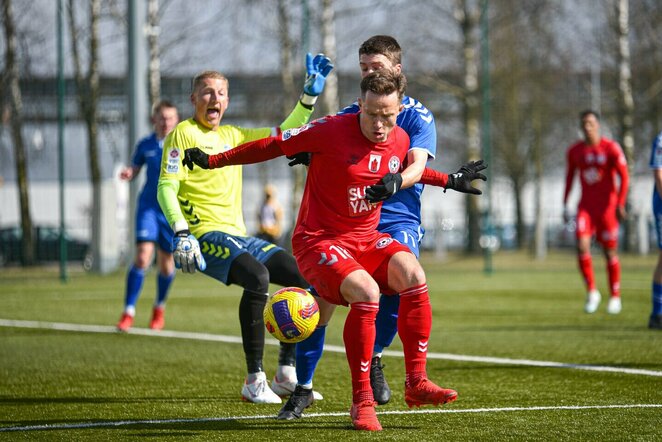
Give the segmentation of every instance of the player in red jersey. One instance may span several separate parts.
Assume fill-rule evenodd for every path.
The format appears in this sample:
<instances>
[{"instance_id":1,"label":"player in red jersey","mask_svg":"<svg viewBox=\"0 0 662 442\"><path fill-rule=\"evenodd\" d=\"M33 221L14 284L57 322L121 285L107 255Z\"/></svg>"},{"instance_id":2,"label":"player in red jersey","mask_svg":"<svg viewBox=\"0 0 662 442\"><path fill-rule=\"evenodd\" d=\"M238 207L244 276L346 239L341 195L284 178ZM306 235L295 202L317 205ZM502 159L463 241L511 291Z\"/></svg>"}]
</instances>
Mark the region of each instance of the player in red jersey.
<instances>
[{"instance_id":1,"label":"player in red jersey","mask_svg":"<svg viewBox=\"0 0 662 442\"><path fill-rule=\"evenodd\" d=\"M574 144L567 150L567 168L564 198L564 221L568 221L569 217L566 207L573 183L575 172L579 174L581 185L581 198L577 207L576 226L577 247L579 267L587 287L587 295L585 309L586 313L595 313L601 300L601 295L596 288L590 250L593 234L602 246L607 263L610 293L610 298L607 310L609 314L618 314L621 310L620 285L620 262L617 254L619 221L624 219L626 215L625 204L628 187L628 174L626 160L620 145L616 141L601 137L599 115L590 109L580 114L584 140ZM616 174L620 177L620 187L617 191Z\"/></svg>"},{"instance_id":2,"label":"player in red jersey","mask_svg":"<svg viewBox=\"0 0 662 442\"><path fill-rule=\"evenodd\" d=\"M453 401L458 396L454 390L444 389L427 380L426 359L432 316L424 270L408 248L377 230L382 202L372 203L365 198L388 189L394 192L415 183L403 181L400 173L409 145L409 135L396 125L406 81L402 74L391 72L375 72L362 79L361 86L360 113L325 117L300 128L287 130L281 136L249 143L216 155L208 156L200 149L188 149L183 163L191 168L195 164L204 168L259 162L282 155L293 155L300 152L312 152L304 194L292 241L294 254L302 274L318 290L321 310L327 305L349 305L350 309L345 323L343 336L352 378L353 402L350 412L355 429L377 431L382 429L376 415L369 374L375 335L375 320L379 305L380 292L386 294L401 293L398 321L398 332L403 343L406 370L405 399L409 407L430 404L437 405Z\"/></svg>"}]
</instances>

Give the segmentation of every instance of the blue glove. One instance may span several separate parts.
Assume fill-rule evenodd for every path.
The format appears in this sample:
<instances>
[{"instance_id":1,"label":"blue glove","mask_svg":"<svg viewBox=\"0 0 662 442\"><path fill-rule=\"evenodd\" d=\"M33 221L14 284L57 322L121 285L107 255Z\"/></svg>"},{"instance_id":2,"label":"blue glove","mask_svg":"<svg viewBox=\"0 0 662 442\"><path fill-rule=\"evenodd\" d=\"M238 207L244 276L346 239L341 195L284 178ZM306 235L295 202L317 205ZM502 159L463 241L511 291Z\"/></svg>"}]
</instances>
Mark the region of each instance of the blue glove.
<instances>
[{"instance_id":1,"label":"blue glove","mask_svg":"<svg viewBox=\"0 0 662 442\"><path fill-rule=\"evenodd\" d=\"M326 78L334 67L330 59L323 54L320 53L313 57L311 53L307 53L306 58L306 66L307 74L303 89L304 93L302 99L302 103L308 105L313 105L315 102L317 97L322 93L325 84Z\"/></svg>"},{"instance_id":2,"label":"blue glove","mask_svg":"<svg viewBox=\"0 0 662 442\"><path fill-rule=\"evenodd\" d=\"M196 238L191 234L189 230L181 230L176 233L173 239L173 245L174 249L173 254L174 262L176 267L186 273L196 273L196 267L203 272L206 268L206 262L203 256L202 256L199 244Z\"/></svg>"}]
</instances>

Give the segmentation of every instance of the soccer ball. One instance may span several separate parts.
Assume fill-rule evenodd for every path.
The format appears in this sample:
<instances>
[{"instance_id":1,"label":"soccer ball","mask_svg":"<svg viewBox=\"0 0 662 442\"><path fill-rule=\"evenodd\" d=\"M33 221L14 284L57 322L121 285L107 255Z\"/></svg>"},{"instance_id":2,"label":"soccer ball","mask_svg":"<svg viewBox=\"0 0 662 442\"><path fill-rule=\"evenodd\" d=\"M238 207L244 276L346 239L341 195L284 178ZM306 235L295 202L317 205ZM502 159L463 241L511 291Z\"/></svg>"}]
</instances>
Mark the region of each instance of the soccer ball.
<instances>
[{"instance_id":1,"label":"soccer ball","mask_svg":"<svg viewBox=\"0 0 662 442\"><path fill-rule=\"evenodd\" d=\"M319 321L319 307L314 297L306 290L295 287L286 287L275 292L268 300L264 310L264 320L267 330L277 339L286 343L294 343L302 341L313 333Z\"/></svg>"}]
</instances>

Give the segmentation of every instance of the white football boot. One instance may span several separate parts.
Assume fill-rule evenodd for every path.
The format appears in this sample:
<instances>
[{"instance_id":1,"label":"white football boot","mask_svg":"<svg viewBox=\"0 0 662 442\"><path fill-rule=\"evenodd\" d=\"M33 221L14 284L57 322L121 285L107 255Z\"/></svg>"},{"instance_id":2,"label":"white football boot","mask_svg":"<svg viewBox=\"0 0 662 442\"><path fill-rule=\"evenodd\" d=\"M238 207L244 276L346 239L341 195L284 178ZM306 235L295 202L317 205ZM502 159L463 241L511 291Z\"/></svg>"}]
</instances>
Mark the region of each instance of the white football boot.
<instances>
[{"instance_id":1,"label":"white football boot","mask_svg":"<svg viewBox=\"0 0 662 442\"><path fill-rule=\"evenodd\" d=\"M259 372L248 375L242 388L242 396L245 401L261 404L281 404L282 402L281 398L275 393L272 390L269 386L264 372Z\"/></svg>"},{"instance_id":2,"label":"white football boot","mask_svg":"<svg viewBox=\"0 0 662 442\"><path fill-rule=\"evenodd\" d=\"M278 372L274 377L271 383L271 387L272 391L281 397L289 397L294 391L296 389L297 381L296 375L293 377L289 376L284 376L280 377ZM313 391L314 400L322 400L323 396L317 391Z\"/></svg>"},{"instance_id":3,"label":"white football boot","mask_svg":"<svg viewBox=\"0 0 662 442\"><path fill-rule=\"evenodd\" d=\"M590 314L596 311L600 303L601 299L601 295L598 290L594 289L587 293L586 301L584 309L585 312Z\"/></svg>"},{"instance_id":4,"label":"white football boot","mask_svg":"<svg viewBox=\"0 0 662 442\"><path fill-rule=\"evenodd\" d=\"M614 315L620 313L622 309L622 305L620 296L612 296L609 300L607 308L607 312Z\"/></svg>"}]
</instances>

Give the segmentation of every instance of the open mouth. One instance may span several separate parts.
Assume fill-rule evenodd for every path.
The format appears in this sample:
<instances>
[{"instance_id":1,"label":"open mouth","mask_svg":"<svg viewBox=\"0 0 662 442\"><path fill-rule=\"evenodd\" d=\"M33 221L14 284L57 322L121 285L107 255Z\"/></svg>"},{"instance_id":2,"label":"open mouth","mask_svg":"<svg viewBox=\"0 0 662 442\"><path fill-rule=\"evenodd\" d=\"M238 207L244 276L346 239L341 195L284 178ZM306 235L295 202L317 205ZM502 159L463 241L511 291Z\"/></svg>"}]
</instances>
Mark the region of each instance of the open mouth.
<instances>
[{"instance_id":1,"label":"open mouth","mask_svg":"<svg viewBox=\"0 0 662 442\"><path fill-rule=\"evenodd\" d=\"M207 111L207 117L210 119L215 119L219 118L220 114L220 112L218 109L214 108L208 108Z\"/></svg>"}]
</instances>

